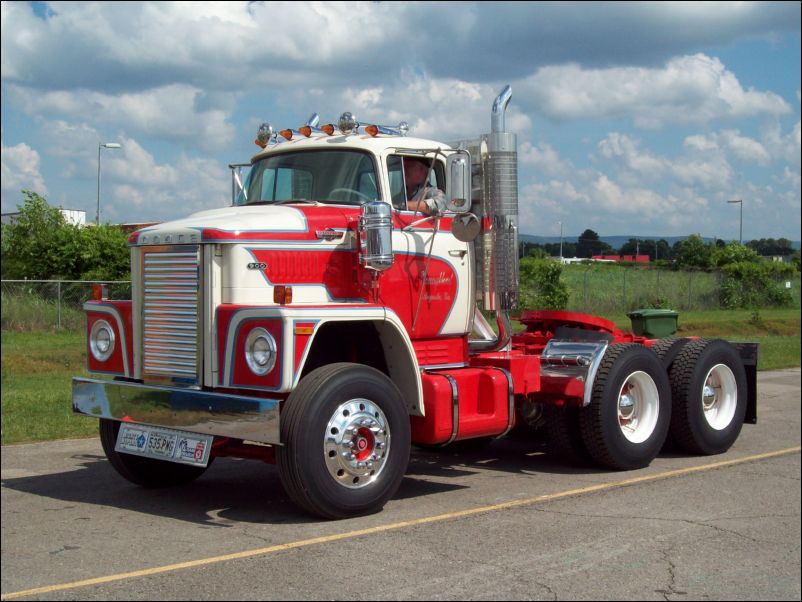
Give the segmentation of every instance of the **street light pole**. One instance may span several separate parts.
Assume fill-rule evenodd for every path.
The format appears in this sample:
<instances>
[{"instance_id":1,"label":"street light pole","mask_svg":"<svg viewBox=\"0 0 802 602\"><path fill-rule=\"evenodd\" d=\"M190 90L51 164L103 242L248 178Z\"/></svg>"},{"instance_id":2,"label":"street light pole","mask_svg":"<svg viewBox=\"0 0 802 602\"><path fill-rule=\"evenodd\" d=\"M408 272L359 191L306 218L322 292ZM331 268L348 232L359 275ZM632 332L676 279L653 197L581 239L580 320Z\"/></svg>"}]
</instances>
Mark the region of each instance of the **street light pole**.
<instances>
[{"instance_id":1,"label":"street light pole","mask_svg":"<svg viewBox=\"0 0 802 602\"><path fill-rule=\"evenodd\" d=\"M727 202L731 204L738 203L740 206L740 218L739 239L739 244L743 244L742 239L743 241L743 202L742 198L737 200L732 200Z\"/></svg>"},{"instance_id":2,"label":"street light pole","mask_svg":"<svg viewBox=\"0 0 802 602\"><path fill-rule=\"evenodd\" d=\"M100 194L101 172L101 148L114 149L120 149L121 145L118 143L99 143L98 147L97 190L96 225L99 225L100 213Z\"/></svg>"},{"instance_id":3,"label":"street light pole","mask_svg":"<svg viewBox=\"0 0 802 602\"><path fill-rule=\"evenodd\" d=\"M560 227L560 253L559 251L561 262L563 258L563 225L562 221L559 221Z\"/></svg>"}]
</instances>

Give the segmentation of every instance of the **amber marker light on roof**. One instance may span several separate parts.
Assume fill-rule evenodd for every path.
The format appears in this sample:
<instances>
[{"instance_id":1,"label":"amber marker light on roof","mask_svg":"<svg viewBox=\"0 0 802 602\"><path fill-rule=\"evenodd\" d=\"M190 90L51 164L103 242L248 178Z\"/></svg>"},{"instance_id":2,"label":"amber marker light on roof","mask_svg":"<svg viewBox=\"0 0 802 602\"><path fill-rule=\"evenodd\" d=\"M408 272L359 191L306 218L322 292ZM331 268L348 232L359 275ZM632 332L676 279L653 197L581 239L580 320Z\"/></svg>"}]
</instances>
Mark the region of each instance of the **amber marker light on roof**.
<instances>
[{"instance_id":1,"label":"amber marker light on roof","mask_svg":"<svg viewBox=\"0 0 802 602\"><path fill-rule=\"evenodd\" d=\"M310 137L312 133L312 129L311 126L306 125L299 128L299 132L304 136L306 137Z\"/></svg>"},{"instance_id":2,"label":"amber marker light on roof","mask_svg":"<svg viewBox=\"0 0 802 602\"><path fill-rule=\"evenodd\" d=\"M291 129L280 130L279 134L283 137L288 140L291 140L293 136L293 133Z\"/></svg>"},{"instance_id":3,"label":"amber marker light on roof","mask_svg":"<svg viewBox=\"0 0 802 602\"><path fill-rule=\"evenodd\" d=\"M321 130L325 133L330 136L334 134L335 128L336 127L332 124L326 124L321 127Z\"/></svg>"},{"instance_id":4,"label":"amber marker light on roof","mask_svg":"<svg viewBox=\"0 0 802 602\"><path fill-rule=\"evenodd\" d=\"M378 135L379 131L379 130L378 126L374 125L369 125L365 127L365 131L371 136L374 137Z\"/></svg>"}]
</instances>

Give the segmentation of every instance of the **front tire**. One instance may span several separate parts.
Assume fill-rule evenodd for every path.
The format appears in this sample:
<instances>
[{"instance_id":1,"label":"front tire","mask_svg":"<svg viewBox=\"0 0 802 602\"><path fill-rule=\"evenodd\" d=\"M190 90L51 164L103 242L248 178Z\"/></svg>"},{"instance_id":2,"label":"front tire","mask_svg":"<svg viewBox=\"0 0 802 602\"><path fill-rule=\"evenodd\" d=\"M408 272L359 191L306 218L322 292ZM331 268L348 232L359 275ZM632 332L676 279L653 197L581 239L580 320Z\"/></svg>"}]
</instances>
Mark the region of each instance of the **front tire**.
<instances>
[{"instance_id":1,"label":"front tire","mask_svg":"<svg viewBox=\"0 0 802 602\"><path fill-rule=\"evenodd\" d=\"M359 364L337 363L318 368L304 377L285 403L281 417L281 446L277 448L277 464L284 489L294 502L312 514L331 520L378 512L397 490L406 471L410 454L410 424L403 398L395 384L384 374L373 368Z\"/></svg>"},{"instance_id":2,"label":"front tire","mask_svg":"<svg viewBox=\"0 0 802 602\"><path fill-rule=\"evenodd\" d=\"M128 481L146 488L161 488L186 484L201 476L212 462L213 458L209 458L209 462L206 467L199 467L148 458L115 451L117 437L121 424L116 421L100 418L99 431L102 446L105 454L114 469Z\"/></svg>"},{"instance_id":3,"label":"front tire","mask_svg":"<svg viewBox=\"0 0 802 602\"><path fill-rule=\"evenodd\" d=\"M665 368L655 354L645 347L635 344L618 344L608 347L594 382L590 405L580 411L580 427L585 447L594 461L601 466L619 470L630 470L647 467L659 452L666 438L670 422L671 410L671 390Z\"/></svg>"}]
</instances>

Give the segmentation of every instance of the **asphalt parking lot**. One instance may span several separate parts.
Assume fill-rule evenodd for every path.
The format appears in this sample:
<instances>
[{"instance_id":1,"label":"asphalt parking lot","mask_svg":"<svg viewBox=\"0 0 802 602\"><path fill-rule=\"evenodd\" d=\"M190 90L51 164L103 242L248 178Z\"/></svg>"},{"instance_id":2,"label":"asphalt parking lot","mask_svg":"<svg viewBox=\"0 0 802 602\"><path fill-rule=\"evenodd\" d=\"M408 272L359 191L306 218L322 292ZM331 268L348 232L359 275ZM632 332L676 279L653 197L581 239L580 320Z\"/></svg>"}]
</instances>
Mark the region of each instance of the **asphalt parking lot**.
<instances>
[{"instance_id":1,"label":"asphalt parking lot","mask_svg":"<svg viewBox=\"0 0 802 602\"><path fill-rule=\"evenodd\" d=\"M745 425L739 440L728 453L710 458L663 453L646 469L624 473L572 468L551 457L540 442L512 438L496 441L480 452L462 454L416 450L398 495L377 515L336 522L318 521L298 511L283 493L275 467L251 461L221 459L197 482L176 490L143 490L124 482L106 462L98 439L7 446L2 448L2 599L82 600L429 599L436 600L555 599L800 599L800 369L759 373L758 425Z\"/></svg>"}]
</instances>

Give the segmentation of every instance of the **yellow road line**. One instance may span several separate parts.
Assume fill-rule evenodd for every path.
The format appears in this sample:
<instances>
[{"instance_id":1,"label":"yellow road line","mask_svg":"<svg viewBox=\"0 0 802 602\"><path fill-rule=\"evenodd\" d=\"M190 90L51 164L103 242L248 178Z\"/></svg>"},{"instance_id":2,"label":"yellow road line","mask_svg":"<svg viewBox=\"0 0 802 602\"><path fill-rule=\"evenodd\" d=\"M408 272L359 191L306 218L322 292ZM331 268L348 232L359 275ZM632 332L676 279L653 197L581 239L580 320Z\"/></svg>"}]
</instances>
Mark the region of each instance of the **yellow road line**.
<instances>
[{"instance_id":1,"label":"yellow road line","mask_svg":"<svg viewBox=\"0 0 802 602\"><path fill-rule=\"evenodd\" d=\"M148 576L262 555L299 548L328 543L369 535L453 519L531 505L554 500L691 474L800 452L802 446L798 446L737 459L674 470L608 483L599 484L576 489L490 505L368 528L223 555L140 570L2 594L0 600L9 600L29 596L113 582L122 580Z\"/></svg>"}]
</instances>

